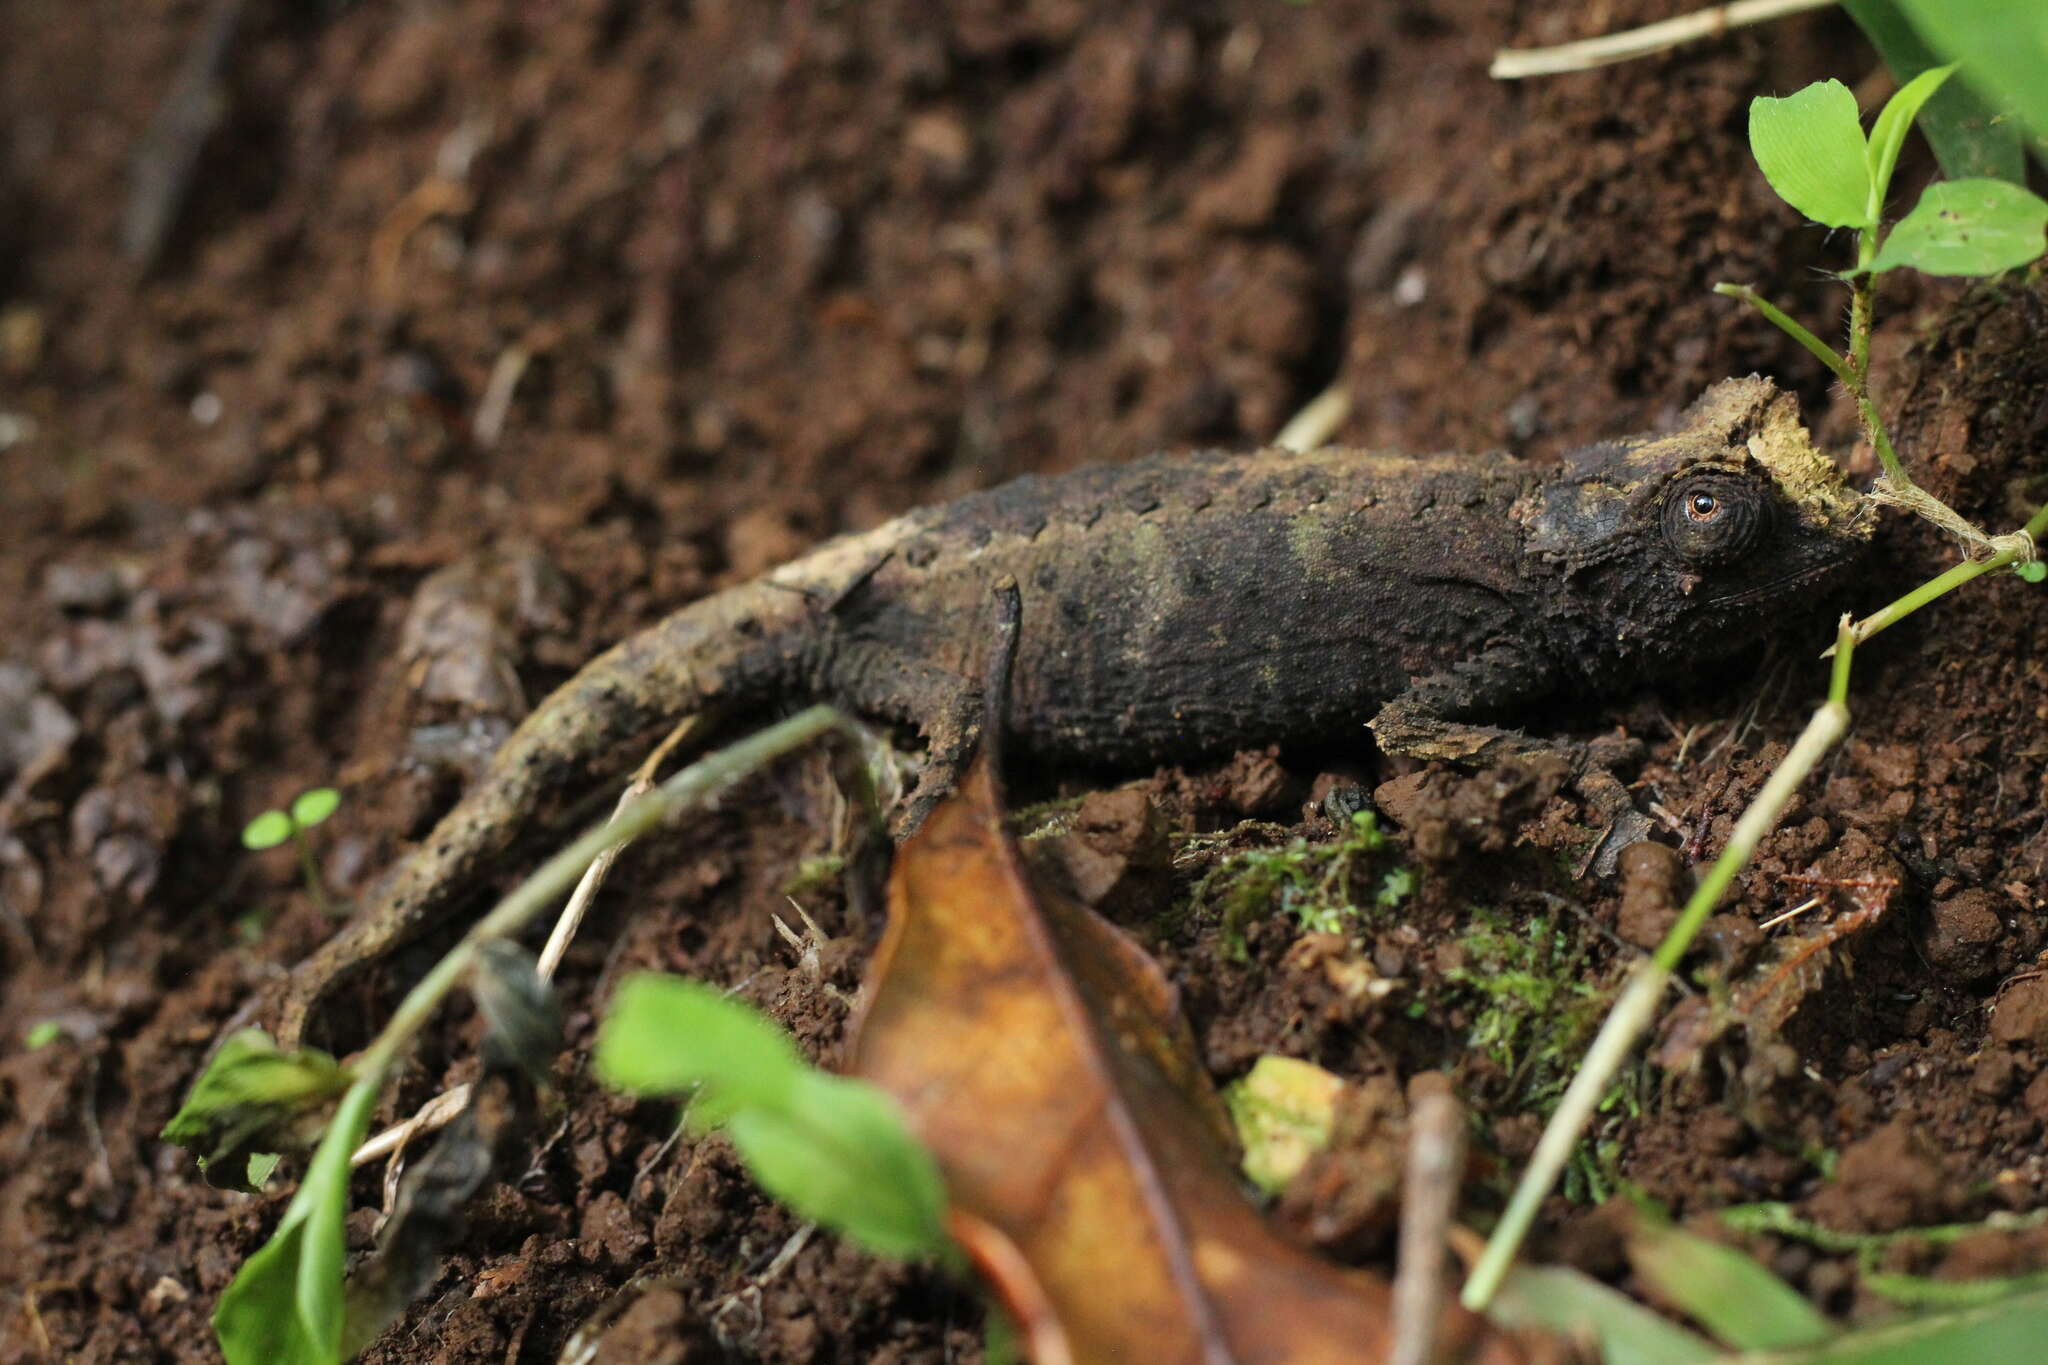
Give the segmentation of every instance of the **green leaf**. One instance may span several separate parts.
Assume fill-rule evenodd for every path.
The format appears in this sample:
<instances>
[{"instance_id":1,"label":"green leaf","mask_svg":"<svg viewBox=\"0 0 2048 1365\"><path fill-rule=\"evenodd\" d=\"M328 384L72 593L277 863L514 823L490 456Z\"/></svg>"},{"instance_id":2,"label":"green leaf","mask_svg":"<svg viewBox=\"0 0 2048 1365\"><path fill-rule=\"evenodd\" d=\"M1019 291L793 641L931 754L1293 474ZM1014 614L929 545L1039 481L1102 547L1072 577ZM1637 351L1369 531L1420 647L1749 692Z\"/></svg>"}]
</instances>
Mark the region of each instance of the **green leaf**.
<instances>
[{"instance_id":1,"label":"green leaf","mask_svg":"<svg viewBox=\"0 0 2048 1365\"><path fill-rule=\"evenodd\" d=\"M910 1134L894 1102L870 1085L815 1070L804 1063L786 1034L759 1013L699 983L643 972L623 981L599 1034L594 1059L599 1076L617 1088L640 1094L671 1095L700 1092L690 1116L694 1126L723 1126L761 1186L803 1216L837 1229L884 1255L907 1256L944 1252L951 1245L944 1228L944 1185L929 1154Z\"/></svg>"},{"instance_id":2,"label":"green leaf","mask_svg":"<svg viewBox=\"0 0 2048 1365\"><path fill-rule=\"evenodd\" d=\"M294 827L290 816L283 811L271 810L262 813L246 825L242 833L242 842L247 849L259 851L278 846L291 837Z\"/></svg>"},{"instance_id":3,"label":"green leaf","mask_svg":"<svg viewBox=\"0 0 2048 1365\"><path fill-rule=\"evenodd\" d=\"M2048 1340L2048 1290L2007 1298L1987 1306L1890 1322L1845 1334L1817 1348L1744 1359L1758 1365L1913 1365L1930 1365L1937 1362L2015 1362L2040 1360L2043 1342Z\"/></svg>"},{"instance_id":4,"label":"green leaf","mask_svg":"<svg viewBox=\"0 0 2048 1365\"><path fill-rule=\"evenodd\" d=\"M55 1042L63 1035L62 1026L55 1019L45 1019L32 1024L25 1032L23 1041L25 1049L31 1051L38 1050ZM2025 567L2039 567L2031 564Z\"/></svg>"},{"instance_id":5,"label":"green leaf","mask_svg":"<svg viewBox=\"0 0 2048 1365\"><path fill-rule=\"evenodd\" d=\"M222 1294L214 1314L215 1331L228 1365L340 1365L344 1307L343 1295L344 1233L351 1155L367 1131L378 1096L378 1085L361 1081L348 1092L272 1238L245 1263Z\"/></svg>"},{"instance_id":6,"label":"green leaf","mask_svg":"<svg viewBox=\"0 0 2048 1365\"><path fill-rule=\"evenodd\" d=\"M1830 226L1863 228L1870 224L1871 181L1865 141L1854 96L1840 81L1832 80L1812 84L1786 98L1760 97L1751 102L1749 124L1750 147L1761 169L1779 196L1810 219Z\"/></svg>"},{"instance_id":7,"label":"green leaf","mask_svg":"<svg viewBox=\"0 0 2048 1365\"><path fill-rule=\"evenodd\" d=\"M2048 81L2042 74L2048 67L2048 7L2031 0L1899 0L1899 6L1921 38L1942 58L1961 62L1961 78L1982 95L1996 116L2015 120L2031 133L2030 145L2036 157L2048 164Z\"/></svg>"},{"instance_id":8,"label":"green leaf","mask_svg":"<svg viewBox=\"0 0 2048 1365\"><path fill-rule=\"evenodd\" d=\"M1938 183L1929 187L1917 206L1890 231L1869 268L1875 273L1906 266L1934 275L1988 276L2031 262L2048 249L2048 203L2020 186L1997 180L1973 179Z\"/></svg>"},{"instance_id":9,"label":"green leaf","mask_svg":"<svg viewBox=\"0 0 2048 1365\"><path fill-rule=\"evenodd\" d=\"M2038 560L2033 560L2020 565L2015 571L2018 577L2031 584L2037 584L2048 578L2048 564Z\"/></svg>"},{"instance_id":10,"label":"green leaf","mask_svg":"<svg viewBox=\"0 0 2048 1365\"><path fill-rule=\"evenodd\" d=\"M803 1216L844 1233L879 1254L900 1257L940 1255L951 1247L945 1228L946 1197L943 1182L928 1152L911 1137L893 1100L867 1084L808 1070L791 1092L788 1108L749 1107L732 1114L726 1131L762 1188Z\"/></svg>"},{"instance_id":11,"label":"green leaf","mask_svg":"<svg viewBox=\"0 0 2048 1365\"><path fill-rule=\"evenodd\" d=\"M341 803L340 792L330 787L311 789L301 794L293 801L290 814L293 821L301 828L310 828L318 825L331 816Z\"/></svg>"},{"instance_id":12,"label":"green leaf","mask_svg":"<svg viewBox=\"0 0 2048 1365\"><path fill-rule=\"evenodd\" d=\"M1733 1349L1764 1350L1808 1346L1825 1340L1835 1332L1829 1321L1803 1297L1751 1257L1733 1249L1683 1231L1655 1217L1640 1213L1625 1242L1631 1264L1660 1294Z\"/></svg>"},{"instance_id":13,"label":"green leaf","mask_svg":"<svg viewBox=\"0 0 2048 1365\"><path fill-rule=\"evenodd\" d=\"M1540 1326L1576 1337L1587 1336L1599 1341L1602 1365L1702 1365L1719 1359L1719 1352L1705 1341L1617 1291L1577 1271L1566 1268L1520 1266L1511 1272L1487 1312L1492 1321L1509 1327Z\"/></svg>"},{"instance_id":14,"label":"green leaf","mask_svg":"<svg viewBox=\"0 0 2048 1365\"><path fill-rule=\"evenodd\" d=\"M1984 1305L2024 1292L2048 1289L2048 1273L2036 1271L2028 1274L1969 1280L1943 1280L1900 1272L1881 1271L1865 1266L1859 1277L1859 1286L1902 1307L1920 1309L1954 1309Z\"/></svg>"},{"instance_id":15,"label":"green leaf","mask_svg":"<svg viewBox=\"0 0 2048 1365\"><path fill-rule=\"evenodd\" d=\"M1907 82L1886 104L1875 121L1868 144L1868 160L1874 206L1880 211L1907 135L1923 107L1955 70L1954 64L1929 68Z\"/></svg>"},{"instance_id":16,"label":"green leaf","mask_svg":"<svg viewBox=\"0 0 2048 1365\"><path fill-rule=\"evenodd\" d=\"M2026 165L2022 126L2009 108L1996 112L1982 94L1967 84L1967 77L1945 83L1923 109L1916 123L1927 139L1944 174L1951 179L1986 177L2025 183ZM1940 62L1901 11L1899 0L1845 0L1844 7L1872 41L1896 77L1904 83Z\"/></svg>"},{"instance_id":17,"label":"green leaf","mask_svg":"<svg viewBox=\"0 0 2048 1365\"><path fill-rule=\"evenodd\" d=\"M193 1151L210 1184L248 1191L249 1158L260 1151L296 1150L310 1144L329 1102L349 1086L350 1076L329 1054L308 1048L284 1054L261 1029L245 1029L229 1037L193 1085L184 1104L161 1131L163 1139Z\"/></svg>"},{"instance_id":18,"label":"green leaf","mask_svg":"<svg viewBox=\"0 0 2048 1365\"><path fill-rule=\"evenodd\" d=\"M642 1095L682 1096L701 1086L720 1090L722 1100L733 1105L780 1105L805 1066L786 1034L756 1012L698 983L658 973L637 973L624 979L602 1024L593 1057L598 1076L614 1088Z\"/></svg>"}]
</instances>

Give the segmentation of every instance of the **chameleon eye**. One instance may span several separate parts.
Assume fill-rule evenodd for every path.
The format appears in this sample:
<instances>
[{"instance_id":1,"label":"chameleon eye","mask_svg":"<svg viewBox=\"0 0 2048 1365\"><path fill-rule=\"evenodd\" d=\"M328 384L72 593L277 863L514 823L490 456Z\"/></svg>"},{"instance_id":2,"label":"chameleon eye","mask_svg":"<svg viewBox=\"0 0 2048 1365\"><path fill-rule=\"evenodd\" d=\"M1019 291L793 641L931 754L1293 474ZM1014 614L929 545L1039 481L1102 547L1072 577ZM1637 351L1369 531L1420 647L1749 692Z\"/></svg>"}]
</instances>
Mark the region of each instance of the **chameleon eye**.
<instances>
[{"instance_id":1,"label":"chameleon eye","mask_svg":"<svg viewBox=\"0 0 2048 1365\"><path fill-rule=\"evenodd\" d=\"M1752 550L1770 528L1773 507L1763 491L1747 481L1723 472L1698 474L1681 482L1667 497L1663 519L1665 536L1672 549L1689 564L1704 567L1728 564Z\"/></svg>"}]
</instances>

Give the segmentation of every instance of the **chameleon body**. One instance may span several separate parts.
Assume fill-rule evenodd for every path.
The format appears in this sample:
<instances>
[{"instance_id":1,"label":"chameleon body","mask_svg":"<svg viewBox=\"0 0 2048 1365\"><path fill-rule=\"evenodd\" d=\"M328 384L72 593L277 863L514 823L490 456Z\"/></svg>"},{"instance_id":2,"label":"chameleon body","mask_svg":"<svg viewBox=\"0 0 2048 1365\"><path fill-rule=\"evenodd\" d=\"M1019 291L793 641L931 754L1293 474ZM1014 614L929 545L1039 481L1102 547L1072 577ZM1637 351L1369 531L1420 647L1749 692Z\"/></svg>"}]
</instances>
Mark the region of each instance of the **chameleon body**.
<instances>
[{"instance_id":1,"label":"chameleon body","mask_svg":"<svg viewBox=\"0 0 2048 1365\"><path fill-rule=\"evenodd\" d=\"M1126 766L1350 731L1368 720L1385 750L1479 764L1547 746L1496 724L1559 689L1609 691L1672 673L1755 641L1773 621L1844 576L1869 536L1858 499L1809 440L1790 397L1754 377L1710 389L1673 432L1593 445L1542 471L1500 454L1414 457L1343 450L1165 457L1017 481L836 540L759 579L687 606L596 659L535 709L456 808L385 880L365 913L294 974L279 1031L293 1039L330 982L445 916L478 875L636 742L692 713L726 712L783 700L830 700L868 718L917 727L931 751L923 793L948 787L980 724L980 683L991 642L991 586L1007 576L1017 584L1023 610L1003 728L1005 745L1059 763ZM1581 763L1581 788L1610 819L1634 814L1618 781Z\"/></svg>"}]
</instances>

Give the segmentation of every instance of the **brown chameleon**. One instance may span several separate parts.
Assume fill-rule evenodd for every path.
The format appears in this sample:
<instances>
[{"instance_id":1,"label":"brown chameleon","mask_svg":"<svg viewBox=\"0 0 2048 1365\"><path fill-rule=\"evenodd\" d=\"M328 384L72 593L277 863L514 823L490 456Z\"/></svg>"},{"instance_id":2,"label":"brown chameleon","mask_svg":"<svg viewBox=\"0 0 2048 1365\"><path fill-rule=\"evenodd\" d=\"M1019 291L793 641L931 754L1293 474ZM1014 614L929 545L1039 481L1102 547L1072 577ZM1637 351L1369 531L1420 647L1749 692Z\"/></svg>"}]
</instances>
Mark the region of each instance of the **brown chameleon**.
<instances>
[{"instance_id":1,"label":"brown chameleon","mask_svg":"<svg viewBox=\"0 0 2048 1365\"><path fill-rule=\"evenodd\" d=\"M1860 501L1802 428L1794 399L1757 377L1717 384L1690 408L1676 431L1593 444L1542 470L1500 454L1414 457L1348 450L1164 457L1017 481L832 541L761 578L689 605L603 654L545 700L503 746L473 790L385 879L360 917L295 973L279 1029L291 1041L334 980L452 913L490 865L650 733L691 714L740 712L790 700L828 700L870 719L917 729L930 754L918 796L926 800L950 787L979 729L993 583L1014 579L1023 610L1002 730L1006 746L1057 763L1110 766L1184 759L1244 745L1342 735L1367 722L1384 751L1475 766L1556 747L1500 726L1528 704L1564 690L1614 692L1738 650L1849 573L1870 534ZM1566 745L1588 804L1611 826L1611 846L1646 829L1616 777Z\"/></svg>"}]
</instances>

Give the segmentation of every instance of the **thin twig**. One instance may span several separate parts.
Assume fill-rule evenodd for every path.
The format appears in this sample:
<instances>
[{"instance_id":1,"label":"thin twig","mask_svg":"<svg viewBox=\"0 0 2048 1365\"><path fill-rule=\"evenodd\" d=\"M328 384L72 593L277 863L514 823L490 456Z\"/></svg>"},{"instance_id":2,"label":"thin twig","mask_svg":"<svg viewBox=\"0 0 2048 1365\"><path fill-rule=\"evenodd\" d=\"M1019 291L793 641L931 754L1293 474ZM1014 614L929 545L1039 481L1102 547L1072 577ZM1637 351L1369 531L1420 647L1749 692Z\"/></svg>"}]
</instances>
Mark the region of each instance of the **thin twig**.
<instances>
[{"instance_id":1,"label":"thin twig","mask_svg":"<svg viewBox=\"0 0 2048 1365\"><path fill-rule=\"evenodd\" d=\"M446 1126L467 1107L471 1087L466 1083L441 1092L425 1103L412 1117L368 1138L351 1156L351 1167L358 1167L401 1149L414 1136ZM605 876L631 838L622 838L599 854L586 871L566 905L537 960L536 972L543 983L550 981ZM640 765L619 801L608 826L633 802L652 790L654 775L681 742L694 731L699 717L691 716L680 722Z\"/></svg>"},{"instance_id":2,"label":"thin twig","mask_svg":"<svg viewBox=\"0 0 2048 1365\"><path fill-rule=\"evenodd\" d=\"M151 266L186 202L203 147L228 110L221 79L239 31L247 0L214 0L201 19L165 97L138 144L129 169L129 189L120 220L119 237L123 255L145 269Z\"/></svg>"},{"instance_id":3,"label":"thin twig","mask_svg":"<svg viewBox=\"0 0 2048 1365\"><path fill-rule=\"evenodd\" d=\"M1352 409L1350 385L1340 378L1309 402L1284 425L1273 441L1275 448L1297 453L1309 452L1322 448L1349 417Z\"/></svg>"},{"instance_id":4,"label":"thin twig","mask_svg":"<svg viewBox=\"0 0 2048 1365\"><path fill-rule=\"evenodd\" d=\"M435 1131L452 1121L468 1104L472 1087L466 1082L441 1093L426 1102L409 1118L367 1139L350 1157L351 1167L359 1167L400 1150L414 1137L424 1132ZM387 1193L387 1208L391 1201Z\"/></svg>"},{"instance_id":5,"label":"thin twig","mask_svg":"<svg viewBox=\"0 0 2048 1365\"><path fill-rule=\"evenodd\" d=\"M503 431L517 387L531 360L531 353L524 345L514 344L505 348L494 363L478 405L471 429L476 444L485 450L495 446Z\"/></svg>"},{"instance_id":6,"label":"thin twig","mask_svg":"<svg viewBox=\"0 0 2048 1365\"><path fill-rule=\"evenodd\" d=\"M1968 560L1954 566L1853 625L1853 642L1859 644L1965 583L1987 573L2034 561L2036 557L2036 542L2048 532L2048 504L2044 504L2018 532L1992 539L1996 549L1988 558ZM1831 646L1821 657L1826 658L1835 655L1836 647Z\"/></svg>"},{"instance_id":7,"label":"thin twig","mask_svg":"<svg viewBox=\"0 0 2048 1365\"><path fill-rule=\"evenodd\" d=\"M1393 1341L1388 1365L1432 1365L1442 1308L1447 1237L1464 1169L1466 1128L1461 1106L1442 1073L1424 1072L1411 1081L1410 1136L1404 1182L1397 1272L1393 1289Z\"/></svg>"},{"instance_id":8,"label":"thin twig","mask_svg":"<svg viewBox=\"0 0 2048 1365\"><path fill-rule=\"evenodd\" d=\"M630 838L623 838L603 851L586 871L562 912L537 960L537 973L543 982L551 980L595 895ZM621 797L612 817L614 821L628 806L653 788L655 774L676 748L698 730L699 718L691 715L680 722L640 765Z\"/></svg>"},{"instance_id":9,"label":"thin twig","mask_svg":"<svg viewBox=\"0 0 2048 1365\"><path fill-rule=\"evenodd\" d=\"M515 933L558 896L568 891L606 848L632 838L694 804L705 801L767 763L830 732L858 733L858 727L833 707L816 705L690 765L615 813L610 822L590 829L554 854L480 920L407 993L381 1031L353 1064L354 1080L338 1112L370 1104L400 1053L474 966L483 944ZM331 1127L320 1152L339 1137L339 1127Z\"/></svg>"},{"instance_id":10,"label":"thin twig","mask_svg":"<svg viewBox=\"0 0 2048 1365\"><path fill-rule=\"evenodd\" d=\"M1728 31L1831 5L1836 0L1738 0L1631 30L1545 48L1497 50L1488 73L1495 79L1508 80L1585 70L1631 60L1674 48L1687 42L1719 36Z\"/></svg>"},{"instance_id":11,"label":"thin twig","mask_svg":"<svg viewBox=\"0 0 2048 1365\"><path fill-rule=\"evenodd\" d=\"M1798 905L1758 924L1759 930L1768 930L1786 922L1822 904L1822 896L1816 895Z\"/></svg>"}]
</instances>

